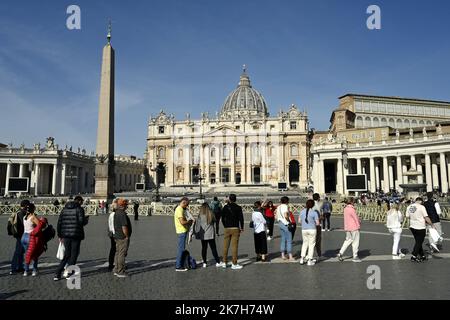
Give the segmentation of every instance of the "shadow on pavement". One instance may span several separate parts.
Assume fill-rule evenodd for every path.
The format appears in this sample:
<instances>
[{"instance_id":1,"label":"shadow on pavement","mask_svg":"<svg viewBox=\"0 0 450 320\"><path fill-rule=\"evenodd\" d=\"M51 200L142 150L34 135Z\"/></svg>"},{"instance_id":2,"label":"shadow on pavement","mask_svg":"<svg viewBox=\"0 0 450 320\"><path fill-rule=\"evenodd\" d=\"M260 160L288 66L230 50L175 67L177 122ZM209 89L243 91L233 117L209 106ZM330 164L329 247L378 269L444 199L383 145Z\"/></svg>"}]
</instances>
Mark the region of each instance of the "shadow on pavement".
<instances>
[{"instance_id":1,"label":"shadow on pavement","mask_svg":"<svg viewBox=\"0 0 450 320\"><path fill-rule=\"evenodd\" d=\"M6 300L17 295L24 293L25 293L29 290L18 290L20 291L15 291L8 293L0 293L0 300Z\"/></svg>"}]
</instances>

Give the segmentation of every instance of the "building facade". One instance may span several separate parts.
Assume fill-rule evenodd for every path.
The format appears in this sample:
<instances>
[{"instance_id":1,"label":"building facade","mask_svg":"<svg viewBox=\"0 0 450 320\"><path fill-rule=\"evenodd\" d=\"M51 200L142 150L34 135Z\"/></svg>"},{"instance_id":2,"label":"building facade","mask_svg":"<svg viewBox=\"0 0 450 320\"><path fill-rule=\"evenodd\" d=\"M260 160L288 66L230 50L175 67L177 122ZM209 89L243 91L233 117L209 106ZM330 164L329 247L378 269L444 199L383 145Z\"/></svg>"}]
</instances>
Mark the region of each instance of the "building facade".
<instances>
[{"instance_id":1,"label":"building facade","mask_svg":"<svg viewBox=\"0 0 450 320\"><path fill-rule=\"evenodd\" d=\"M348 194L345 177L349 174L367 174L368 191L373 192L403 191L401 184L426 184L426 190L448 193L450 166L449 162L450 148L450 103L425 100L357 95L346 95L340 98L340 106L332 112L330 131L314 133L311 146L312 168L312 179L316 191L320 193L329 193Z\"/></svg>"},{"instance_id":2,"label":"building facade","mask_svg":"<svg viewBox=\"0 0 450 320\"><path fill-rule=\"evenodd\" d=\"M267 104L263 96L251 86L250 79L244 68L237 88L228 95L221 110L214 118L207 113L202 113L200 120L191 120L188 113L185 120L175 120L173 115L167 115L163 110L155 117L150 117L148 125L147 150L147 165L153 172L153 179L166 186L188 185L197 184L200 177L205 185L213 186L259 184L276 186L280 182L286 182L292 186L307 187L309 180L309 157L308 120L305 112L300 112L294 104L286 111L280 111L276 117L269 116Z\"/></svg>"},{"instance_id":3,"label":"building facade","mask_svg":"<svg viewBox=\"0 0 450 320\"><path fill-rule=\"evenodd\" d=\"M94 193L95 179L95 163L96 157L92 154L87 154L85 150L72 151L72 148L61 149L54 142L54 138L48 138L46 144L43 148L39 143L32 148L27 148L23 145L17 148L6 146L0 148L0 195L11 195L7 182L12 177L29 178L29 194L36 196L83 194ZM116 165L115 172L116 177L114 186L115 192L124 191L135 191L135 182L140 182L145 167L144 160L133 157L115 156Z\"/></svg>"}]
</instances>

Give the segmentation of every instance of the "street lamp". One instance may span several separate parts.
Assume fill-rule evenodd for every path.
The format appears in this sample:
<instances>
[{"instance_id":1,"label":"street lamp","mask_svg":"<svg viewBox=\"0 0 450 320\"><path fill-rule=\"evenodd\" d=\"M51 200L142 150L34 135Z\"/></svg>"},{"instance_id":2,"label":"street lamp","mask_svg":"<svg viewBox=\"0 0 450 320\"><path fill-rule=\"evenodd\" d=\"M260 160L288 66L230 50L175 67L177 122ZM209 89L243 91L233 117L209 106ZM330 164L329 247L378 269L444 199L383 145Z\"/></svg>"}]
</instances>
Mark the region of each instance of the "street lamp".
<instances>
[{"instance_id":1,"label":"street lamp","mask_svg":"<svg viewBox=\"0 0 450 320\"><path fill-rule=\"evenodd\" d=\"M199 189L200 195L200 199L203 199L202 188L202 181L205 180L205 176L201 173L201 169L199 167L198 172L199 172L197 176L195 177L198 179L199 183Z\"/></svg>"},{"instance_id":2,"label":"street lamp","mask_svg":"<svg viewBox=\"0 0 450 320\"><path fill-rule=\"evenodd\" d=\"M160 202L161 201L159 192L160 184L160 174L165 170L165 166L164 165L162 166L158 165L156 168L152 168L153 163L150 163L150 171L156 172L156 191L155 200L156 202Z\"/></svg>"}]
</instances>

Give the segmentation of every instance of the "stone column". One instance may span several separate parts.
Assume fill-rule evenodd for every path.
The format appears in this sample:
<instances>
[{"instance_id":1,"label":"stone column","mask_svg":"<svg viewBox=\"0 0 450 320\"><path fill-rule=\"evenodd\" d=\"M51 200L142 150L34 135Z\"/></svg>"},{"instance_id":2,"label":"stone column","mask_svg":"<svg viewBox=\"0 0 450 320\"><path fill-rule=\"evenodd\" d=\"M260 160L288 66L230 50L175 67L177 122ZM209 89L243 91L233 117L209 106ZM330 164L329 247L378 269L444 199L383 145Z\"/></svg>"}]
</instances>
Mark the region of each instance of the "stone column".
<instances>
[{"instance_id":1,"label":"stone column","mask_svg":"<svg viewBox=\"0 0 450 320\"><path fill-rule=\"evenodd\" d=\"M19 177L22 178L24 177L24 168L25 164L21 163L19 169Z\"/></svg>"},{"instance_id":2,"label":"stone column","mask_svg":"<svg viewBox=\"0 0 450 320\"><path fill-rule=\"evenodd\" d=\"M400 184L403 184L403 174L402 170L403 170L402 162L402 158L401 156L397 156L396 162L397 174L397 191L402 191L402 189L400 186Z\"/></svg>"},{"instance_id":3,"label":"stone column","mask_svg":"<svg viewBox=\"0 0 450 320\"><path fill-rule=\"evenodd\" d=\"M247 164L247 183L250 184L252 183L252 162L253 164L252 155L252 148L250 143L248 143L247 146L246 150Z\"/></svg>"},{"instance_id":4,"label":"stone column","mask_svg":"<svg viewBox=\"0 0 450 320\"><path fill-rule=\"evenodd\" d=\"M425 154L425 172L426 176L427 192L433 191L433 185L431 165L431 161L430 154Z\"/></svg>"},{"instance_id":5,"label":"stone column","mask_svg":"<svg viewBox=\"0 0 450 320\"><path fill-rule=\"evenodd\" d=\"M79 188L78 193L84 193L85 185L85 176L84 171L82 167L80 167L78 168L79 176ZM125 184L124 182L125 187L122 189L127 190L126 178L126 174L124 174L124 176Z\"/></svg>"},{"instance_id":6,"label":"stone column","mask_svg":"<svg viewBox=\"0 0 450 320\"><path fill-rule=\"evenodd\" d=\"M324 176L325 178L324 171L324 161L321 159L319 159L318 162L318 172L319 184L318 193L321 194L325 193L325 185Z\"/></svg>"},{"instance_id":7,"label":"stone column","mask_svg":"<svg viewBox=\"0 0 450 320\"><path fill-rule=\"evenodd\" d=\"M361 158L357 158L356 160L357 166L357 172L355 173L360 174L362 173L362 167Z\"/></svg>"},{"instance_id":8,"label":"stone column","mask_svg":"<svg viewBox=\"0 0 450 320\"><path fill-rule=\"evenodd\" d=\"M395 188L394 179L394 171L393 166L394 164L392 160L390 163L389 161L389 187L391 188Z\"/></svg>"},{"instance_id":9,"label":"stone column","mask_svg":"<svg viewBox=\"0 0 450 320\"><path fill-rule=\"evenodd\" d=\"M417 171L416 157L415 155L411 155L410 159L411 161L411 170L415 171L416 169Z\"/></svg>"},{"instance_id":10,"label":"stone column","mask_svg":"<svg viewBox=\"0 0 450 320\"><path fill-rule=\"evenodd\" d=\"M248 160L246 154L246 143L244 142L241 146L241 184L245 184L248 183L247 180L247 170L246 163Z\"/></svg>"},{"instance_id":11,"label":"stone column","mask_svg":"<svg viewBox=\"0 0 450 320\"><path fill-rule=\"evenodd\" d=\"M231 184L235 184L235 177L236 169L235 158L235 154L236 148L234 143L235 142L231 143L230 148L231 161L230 166L230 182Z\"/></svg>"},{"instance_id":12,"label":"stone column","mask_svg":"<svg viewBox=\"0 0 450 320\"><path fill-rule=\"evenodd\" d=\"M204 169L205 171L203 172L205 177L204 183L206 184L204 185L210 185L210 145L208 144L209 145L205 145L204 152L205 165Z\"/></svg>"},{"instance_id":13,"label":"stone column","mask_svg":"<svg viewBox=\"0 0 450 320\"><path fill-rule=\"evenodd\" d=\"M56 186L57 182L58 166L56 163L53 166L52 183L52 195L56 195L57 193L56 189L57 185Z\"/></svg>"},{"instance_id":14,"label":"stone column","mask_svg":"<svg viewBox=\"0 0 450 320\"><path fill-rule=\"evenodd\" d=\"M344 194L347 195L348 195L347 185L346 180L346 178L349 173L348 167L347 165L347 169L344 165L343 168L343 176L344 174L343 178L344 184L343 182L344 188Z\"/></svg>"},{"instance_id":15,"label":"stone column","mask_svg":"<svg viewBox=\"0 0 450 320\"><path fill-rule=\"evenodd\" d=\"M8 196L9 194L9 179L11 176L12 165L11 163L7 163L6 178L5 192L5 196Z\"/></svg>"},{"instance_id":16,"label":"stone column","mask_svg":"<svg viewBox=\"0 0 450 320\"><path fill-rule=\"evenodd\" d=\"M432 173L433 185L433 189L435 189L439 188L439 180L438 169L437 158L434 154L431 159L432 159Z\"/></svg>"},{"instance_id":17,"label":"stone column","mask_svg":"<svg viewBox=\"0 0 450 320\"><path fill-rule=\"evenodd\" d=\"M199 146L199 153L200 160L199 158L200 164L199 162L200 174L201 176L204 175L205 171L204 160L204 146L202 142Z\"/></svg>"},{"instance_id":18,"label":"stone column","mask_svg":"<svg viewBox=\"0 0 450 320\"><path fill-rule=\"evenodd\" d=\"M376 185L375 168L375 158L371 157L369 161L370 181L370 191L372 192L376 192Z\"/></svg>"},{"instance_id":19,"label":"stone column","mask_svg":"<svg viewBox=\"0 0 450 320\"><path fill-rule=\"evenodd\" d=\"M39 184L40 176L39 178L40 172L40 165L37 163L35 163L35 196L38 196L39 192Z\"/></svg>"},{"instance_id":20,"label":"stone column","mask_svg":"<svg viewBox=\"0 0 450 320\"><path fill-rule=\"evenodd\" d=\"M171 145L167 147L166 156L166 160L167 178L166 176L167 185L171 185L175 184L175 178L174 180L175 172L175 157L174 152L175 154L175 150L174 146Z\"/></svg>"},{"instance_id":21,"label":"stone column","mask_svg":"<svg viewBox=\"0 0 450 320\"><path fill-rule=\"evenodd\" d=\"M383 157L383 188L385 193L389 192L389 178L388 163L388 159L387 157Z\"/></svg>"},{"instance_id":22,"label":"stone column","mask_svg":"<svg viewBox=\"0 0 450 320\"><path fill-rule=\"evenodd\" d=\"M221 182L220 176L221 178L220 171L220 158L221 148L222 148L221 144L217 144L219 145L216 145L216 184L220 184Z\"/></svg>"},{"instance_id":23,"label":"stone column","mask_svg":"<svg viewBox=\"0 0 450 320\"><path fill-rule=\"evenodd\" d=\"M267 163L267 155L266 148L267 150L266 143L264 142L260 144L261 165L261 183L266 183L267 181L267 167L266 169Z\"/></svg>"},{"instance_id":24,"label":"stone column","mask_svg":"<svg viewBox=\"0 0 450 320\"><path fill-rule=\"evenodd\" d=\"M366 160L362 160L362 174L366 174L366 167L367 163Z\"/></svg>"},{"instance_id":25,"label":"stone column","mask_svg":"<svg viewBox=\"0 0 450 320\"><path fill-rule=\"evenodd\" d=\"M447 173L448 183L450 186L450 156L447 156Z\"/></svg>"},{"instance_id":26,"label":"stone column","mask_svg":"<svg viewBox=\"0 0 450 320\"><path fill-rule=\"evenodd\" d=\"M375 164L375 175L376 185L376 189L379 189L381 184L380 178L379 165L378 161L376 159Z\"/></svg>"},{"instance_id":27,"label":"stone column","mask_svg":"<svg viewBox=\"0 0 450 320\"><path fill-rule=\"evenodd\" d=\"M417 162L416 168L417 166L417 171L421 174L418 177L418 182L419 184L423 184L423 168L421 163L420 160L418 164Z\"/></svg>"},{"instance_id":28,"label":"stone column","mask_svg":"<svg viewBox=\"0 0 450 320\"><path fill-rule=\"evenodd\" d=\"M61 180L61 194L64 195L66 194L66 180L67 170L67 166L64 162L62 165Z\"/></svg>"},{"instance_id":29,"label":"stone column","mask_svg":"<svg viewBox=\"0 0 450 320\"><path fill-rule=\"evenodd\" d=\"M337 160L337 190L336 190L338 194L342 195L344 192L344 185L343 179L344 179L343 175L342 164L342 160L343 159L339 158Z\"/></svg>"},{"instance_id":30,"label":"stone column","mask_svg":"<svg viewBox=\"0 0 450 320\"><path fill-rule=\"evenodd\" d=\"M190 180L191 170L190 166L191 162L191 146L190 144L185 147L185 153L184 160L185 158L184 171L184 184L190 184ZM155 178L155 182L156 184L156 180Z\"/></svg>"},{"instance_id":31,"label":"stone column","mask_svg":"<svg viewBox=\"0 0 450 320\"><path fill-rule=\"evenodd\" d=\"M440 163L441 181L441 192L446 193L448 192L448 187L447 170L447 166L445 153L441 152L440 155Z\"/></svg>"}]
</instances>

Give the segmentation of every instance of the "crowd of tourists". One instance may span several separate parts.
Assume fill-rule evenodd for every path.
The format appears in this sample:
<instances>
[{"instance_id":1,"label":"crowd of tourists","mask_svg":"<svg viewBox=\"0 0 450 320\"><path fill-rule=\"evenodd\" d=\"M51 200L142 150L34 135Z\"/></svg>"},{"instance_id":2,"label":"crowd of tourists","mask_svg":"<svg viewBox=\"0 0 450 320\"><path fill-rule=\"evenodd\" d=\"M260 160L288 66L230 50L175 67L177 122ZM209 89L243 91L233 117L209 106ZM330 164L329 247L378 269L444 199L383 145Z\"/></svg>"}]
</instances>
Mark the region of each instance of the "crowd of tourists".
<instances>
[{"instance_id":1,"label":"crowd of tourists","mask_svg":"<svg viewBox=\"0 0 450 320\"><path fill-rule=\"evenodd\" d=\"M333 210L333 203L326 197L322 200L317 193L306 201L303 209L297 212L297 219L289 204L289 198L285 196L281 197L278 206L271 201L254 201L250 222L248 226L253 234L256 262L269 263L268 242L274 239L274 229L278 228L280 236L280 246L279 253L274 252L271 256L280 256L282 260L313 266L324 258L322 250L322 234L331 231L331 217ZM48 223L47 219L38 215L34 204L27 200L22 200L20 210L8 218L8 234L15 238L14 254L11 263L11 275L20 273L28 277L32 268L31 276L37 276L39 258L47 248L47 244L56 234L59 241L58 252L59 263L54 274L54 281L78 275L68 266L75 266L79 255L81 242L85 237L84 229L89 220L83 209L83 198L79 195L65 204L59 216L56 230ZM204 202L195 216L189 211L190 200L186 197L182 198L174 213L174 224L177 237L176 271L185 271L196 266L185 246L196 239L201 241L201 266L206 268L208 264L207 253L209 248L214 259L216 267L239 270L244 267L238 263L238 253L240 237L244 231L244 217L242 207L237 204L237 195L231 194L226 198L224 207L216 196L211 202ZM392 259L399 260L406 256L401 251L400 243L405 219L409 219L409 228L415 240L411 261L421 262L427 259L423 249L423 244L427 235L431 252L438 252L442 249L443 233L440 221L441 209L439 204L433 197L433 193L428 193L425 201L420 197L408 206L404 215L399 209L399 204L395 202L387 203L386 226L393 239L392 252ZM113 201L112 210L108 218L108 234L111 245L109 253L108 268L117 278L127 278L125 259L127 255L132 234L132 224L127 214L128 200L120 198ZM359 251L361 222L355 206L355 199L350 197L346 200L343 211L345 239L337 255L338 261L344 261L344 255L348 248L352 246L352 262L360 262ZM294 258L293 241L298 226L301 231L302 245L299 259ZM217 248L216 241L223 225L223 252L220 258ZM135 220L138 220L138 206L134 203ZM228 255L231 246L231 261Z\"/></svg>"}]
</instances>

